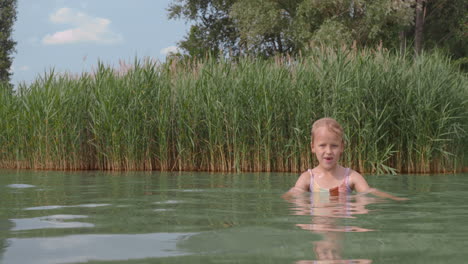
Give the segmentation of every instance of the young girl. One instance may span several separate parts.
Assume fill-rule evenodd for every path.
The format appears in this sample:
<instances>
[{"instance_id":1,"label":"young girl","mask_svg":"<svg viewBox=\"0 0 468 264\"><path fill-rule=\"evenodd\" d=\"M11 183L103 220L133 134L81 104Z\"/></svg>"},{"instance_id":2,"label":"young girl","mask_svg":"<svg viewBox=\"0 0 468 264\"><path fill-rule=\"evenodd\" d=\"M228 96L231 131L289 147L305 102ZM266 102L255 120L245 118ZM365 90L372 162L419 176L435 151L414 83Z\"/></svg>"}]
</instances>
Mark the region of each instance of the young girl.
<instances>
[{"instance_id":1,"label":"young girl","mask_svg":"<svg viewBox=\"0 0 468 264\"><path fill-rule=\"evenodd\" d=\"M315 168L308 170L301 174L294 187L291 188L283 197L287 198L308 191L312 193L318 192L323 193L329 193L332 197L344 193L350 193L354 190L360 193L371 193L380 197L389 198L396 200L407 200L404 198L399 198L389 194L370 187L362 175L352 169L342 167L338 162L344 150L343 130L340 124L335 120L331 118L323 118L316 121L312 126L311 149L315 155L319 163Z\"/></svg>"}]
</instances>

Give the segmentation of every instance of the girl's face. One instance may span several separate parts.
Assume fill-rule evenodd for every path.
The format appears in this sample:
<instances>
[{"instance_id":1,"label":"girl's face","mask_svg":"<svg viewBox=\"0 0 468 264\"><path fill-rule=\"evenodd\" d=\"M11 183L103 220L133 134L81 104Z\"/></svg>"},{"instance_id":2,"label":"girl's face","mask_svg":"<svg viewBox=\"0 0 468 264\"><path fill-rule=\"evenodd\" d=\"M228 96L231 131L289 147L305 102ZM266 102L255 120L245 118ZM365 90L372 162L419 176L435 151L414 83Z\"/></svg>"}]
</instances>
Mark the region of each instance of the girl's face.
<instances>
[{"instance_id":1,"label":"girl's face","mask_svg":"<svg viewBox=\"0 0 468 264\"><path fill-rule=\"evenodd\" d=\"M319 162L319 166L326 170L329 170L335 168L343 152L344 148L343 139L338 135L326 127L325 126L317 128L313 136L313 141L311 144L312 151L316 156Z\"/></svg>"}]
</instances>

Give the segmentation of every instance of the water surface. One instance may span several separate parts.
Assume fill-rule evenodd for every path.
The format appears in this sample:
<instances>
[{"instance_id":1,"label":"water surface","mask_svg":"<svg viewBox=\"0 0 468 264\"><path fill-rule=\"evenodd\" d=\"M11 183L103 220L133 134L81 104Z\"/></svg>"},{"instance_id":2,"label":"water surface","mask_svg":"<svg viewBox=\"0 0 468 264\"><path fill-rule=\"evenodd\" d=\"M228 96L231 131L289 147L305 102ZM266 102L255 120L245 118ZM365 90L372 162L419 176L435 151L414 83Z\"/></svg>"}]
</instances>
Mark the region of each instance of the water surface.
<instances>
[{"instance_id":1,"label":"water surface","mask_svg":"<svg viewBox=\"0 0 468 264\"><path fill-rule=\"evenodd\" d=\"M41 264L70 263L463 263L468 257L465 247L468 236L468 228L464 223L468 215L468 174L433 175L365 176L372 186L411 200L401 202L369 196L355 195L333 199L314 199L309 194L286 201L280 197L297 180L297 175L277 173L235 174L135 172L129 173L85 172L41 172L0 170L0 263L37 263Z\"/></svg>"}]
</instances>

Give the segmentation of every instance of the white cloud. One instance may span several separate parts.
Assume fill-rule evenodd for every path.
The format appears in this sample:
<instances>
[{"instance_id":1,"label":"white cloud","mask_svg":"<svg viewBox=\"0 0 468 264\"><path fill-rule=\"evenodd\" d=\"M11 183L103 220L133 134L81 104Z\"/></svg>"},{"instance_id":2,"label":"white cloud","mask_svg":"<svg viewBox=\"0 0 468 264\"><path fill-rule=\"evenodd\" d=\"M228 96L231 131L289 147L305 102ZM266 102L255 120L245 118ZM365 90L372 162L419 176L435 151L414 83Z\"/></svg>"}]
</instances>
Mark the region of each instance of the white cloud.
<instances>
[{"instance_id":1,"label":"white cloud","mask_svg":"<svg viewBox=\"0 0 468 264\"><path fill-rule=\"evenodd\" d=\"M160 53L167 56L167 55L181 53L181 51L178 47L174 46L171 46L164 48L160 50Z\"/></svg>"},{"instance_id":2,"label":"white cloud","mask_svg":"<svg viewBox=\"0 0 468 264\"><path fill-rule=\"evenodd\" d=\"M56 24L62 24L71 25L72 28L63 31L59 31L52 34L48 34L42 39L42 43L47 45L60 44L70 44L82 42L87 42L105 44L114 44L122 41L122 36L111 31L109 26L112 22L108 19L96 17L92 17L84 13L68 8L61 8L49 16L50 21Z\"/></svg>"},{"instance_id":3,"label":"white cloud","mask_svg":"<svg viewBox=\"0 0 468 264\"><path fill-rule=\"evenodd\" d=\"M18 69L21 71L28 71L30 69L29 66L25 65L23 66L22 66Z\"/></svg>"}]
</instances>

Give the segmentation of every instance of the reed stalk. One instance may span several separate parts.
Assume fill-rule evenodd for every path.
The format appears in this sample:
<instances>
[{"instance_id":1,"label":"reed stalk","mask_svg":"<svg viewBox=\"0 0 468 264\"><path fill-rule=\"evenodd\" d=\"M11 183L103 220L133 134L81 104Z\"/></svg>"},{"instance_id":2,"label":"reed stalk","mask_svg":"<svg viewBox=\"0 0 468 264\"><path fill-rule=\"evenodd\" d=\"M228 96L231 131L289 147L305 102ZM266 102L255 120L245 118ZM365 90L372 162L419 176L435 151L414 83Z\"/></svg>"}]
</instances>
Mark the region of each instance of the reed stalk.
<instances>
[{"instance_id":1,"label":"reed stalk","mask_svg":"<svg viewBox=\"0 0 468 264\"><path fill-rule=\"evenodd\" d=\"M261 60L247 57L232 61L214 58L202 60L179 60L175 58L164 63L137 59L124 71L99 63L95 71L77 76L57 74L52 70L29 85L21 84L13 95L0 88L0 166L6 168L52 169L67 170L95 169L106 170L195 170L218 171L288 171L297 172L313 166L315 162L310 152L310 126L315 119L325 116L334 117L344 125L346 137L346 151L342 162L362 172L377 173L453 172L462 169L467 159L468 100L467 75L454 67L448 58L436 52L415 58L382 50L336 50L321 48L297 57L277 57L270 60Z\"/></svg>"}]
</instances>

